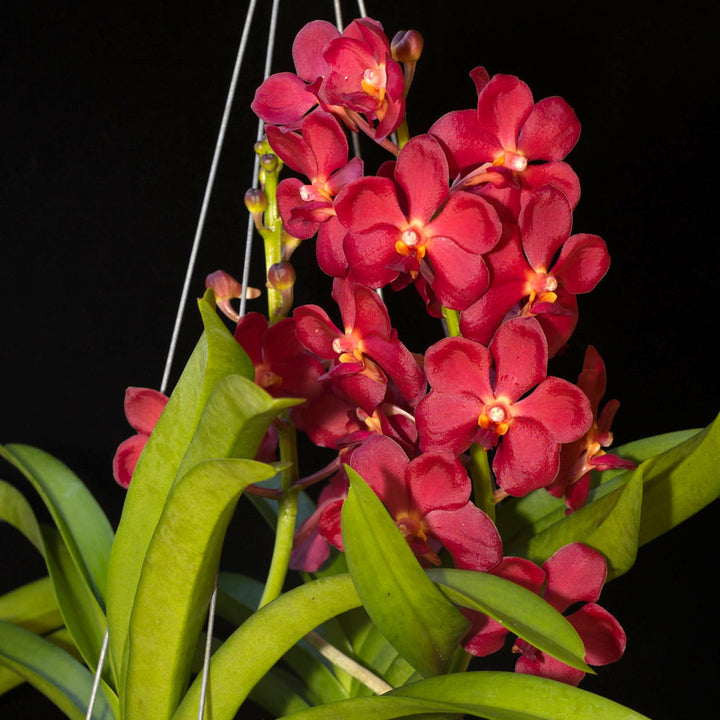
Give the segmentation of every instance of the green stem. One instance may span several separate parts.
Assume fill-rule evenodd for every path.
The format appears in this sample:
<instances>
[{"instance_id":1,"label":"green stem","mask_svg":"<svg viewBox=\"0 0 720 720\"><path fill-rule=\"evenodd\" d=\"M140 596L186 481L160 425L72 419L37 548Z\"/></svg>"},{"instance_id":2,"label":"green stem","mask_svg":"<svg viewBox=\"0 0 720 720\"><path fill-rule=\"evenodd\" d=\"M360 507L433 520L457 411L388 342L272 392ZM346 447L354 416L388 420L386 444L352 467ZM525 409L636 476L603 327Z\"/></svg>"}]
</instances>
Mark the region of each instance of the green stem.
<instances>
[{"instance_id":1,"label":"green stem","mask_svg":"<svg viewBox=\"0 0 720 720\"><path fill-rule=\"evenodd\" d=\"M278 513L273 554L264 590L259 606L262 607L281 595L287 574L290 556L292 550L298 506L298 490L291 487L297 479L298 464L296 434L295 428L289 420L277 420L276 425L278 431L280 456L281 460L290 464L281 472L281 483L282 493L278 506Z\"/></svg>"},{"instance_id":2,"label":"green stem","mask_svg":"<svg viewBox=\"0 0 720 720\"><path fill-rule=\"evenodd\" d=\"M442 306L442 313L446 323L448 335L450 337L457 337L461 336L459 325L459 315L458 311Z\"/></svg>"},{"instance_id":3,"label":"green stem","mask_svg":"<svg viewBox=\"0 0 720 720\"><path fill-rule=\"evenodd\" d=\"M487 451L479 444L473 443L470 448L470 475L473 483L474 499L475 504L489 516L495 522L495 512L494 491L491 471Z\"/></svg>"},{"instance_id":4,"label":"green stem","mask_svg":"<svg viewBox=\"0 0 720 720\"><path fill-rule=\"evenodd\" d=\"M401 150L410 139L408 125L406 116L405 116L395 132L397 132L398 146Z\"/></svg>"},{"instance_id":5,"label":"green stem","mask_svg":"<svg viewBox=\"0 0 720 720\"><path fill-rule=\"evenodd\" d=\"M264 217L264 232L260 233L263 235L266 264L266 279L268 275L270 267L282 260L282 223L279 215L276 192L278 185L280 162L276 169L270 170L265 170L261 173L263 186L267 199L267 205ZM268 286L268 317L271 324L282 318L283 303L282 292Z\"/></svg>"}]
</instances>

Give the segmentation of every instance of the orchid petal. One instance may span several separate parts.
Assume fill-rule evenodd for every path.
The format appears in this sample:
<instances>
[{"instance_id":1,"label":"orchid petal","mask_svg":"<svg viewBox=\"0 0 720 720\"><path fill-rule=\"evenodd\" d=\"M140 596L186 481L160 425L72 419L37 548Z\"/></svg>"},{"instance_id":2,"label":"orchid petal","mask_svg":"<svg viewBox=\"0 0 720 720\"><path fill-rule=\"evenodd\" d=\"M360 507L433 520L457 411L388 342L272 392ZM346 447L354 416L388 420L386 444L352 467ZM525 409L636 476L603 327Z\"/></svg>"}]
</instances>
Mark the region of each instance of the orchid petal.
<instances>
[{"instance_id":1,"label":"orchid petal","mask_svg":"<svg viewBox=\"0 0 720 720\"><path fill-rule=\"evenodd\" d=\"M522 238L522 244L530 265L537 271L547 272L557 251L570 235L572 224L572 211L569 203L563 192L549 185L532 192L524 201L518 221Z\"/></svg>"},{"instance_id":2,"label":"orchid petal","mask_svg":"<svg viewBox=\"0 0 720 720\"><path fill-rule=\"evenodd\" d=\"M400 208L395 185L388 177L364 177L345 186L335 199L335 208L339 221L352 233L360 233L380 227L389 225L399 228L407 223L405 215Z\"/></svg>"},{"instance_id":3,"label":"orchid petal","mask_svg":"<svg viewBox=\"0 0 720 720\"><path fill-rule=\"evenodd\" d=\"M317 98L307 89L307 85L295 74L287 72L272 75L261 84L256 91L251 107L257 116L267 123L282 125L298 124L302 117L313 107L317 104Z\"/></svg>"},{"instance_id":4,"label":"orchid petal","mask_svg":"<svg viewBox=\"0 0 720 720\"><path fill-rule=\"evenodd\" d=\"M592 423L592 412L589 401L583 392L575 385L563 379L551 376L547 378L527 397L513 405L513 417L532 417L541 422L559 443L567 443L579 439L589 430Z\"/></svg>"},{"instance_id":5,"label":"orchid petal","mask_svg":"<svg viewBox=\"0 0 720 720\"><path fill-rule=\"evenodd\" d=\"M580 134L580 124L575 113L565 100L559 97L550 97L539 101L534 107L524 123L518 139L518 150L528 157L534 160L560 161L570 152L577 142Z\"/></svg>"},{"instance_id":6,"label":"orchid petal","mask_svg":"<svg viewBox=\"0 0 720 720\"><path fill-rule=\"evenodd\" d=\"M564 244L557 262L552 271L567 291L573 294L587 293L594 289L607 272L610 265L610 257L605 243L599 236L590 234L577 234L570 237Z\"/></svg>"},{"instance_id":7,"label":"orchid petal","mask_svg":"<svg viewBox=\"0 0 720 720\"><path fill-rule=\"evenodd\" d=\"M457 568L481 571L486 571L495 566L502 556L502 541L495 525L485 513L470 502L460 508L451 510L439 509L431 511L425 516L424 521L432 533L450 553Z\"/></svg>"},{"instance_id":8,"label":"orchid petal","mask_svg":"<svg viewBox=\"0 0 720 720\"><path fill-rule=\"evenodd\" d=\"M548 356L546 339L539 324L534 318L515 318L502 324L493 338L490 349L495 360L496 373L495 388L495 396L505 397L514 402L525 393L543 380L546 376Z\"/></svg>"},{"instance_id":9,"label":"orchid petal","mask_svg":"<svg viewBox=\"0 0 720 720\"><path fill-rule=\"evenodd\" d=\"M112 462L112 466L113 476L117 483L123 487L128 488L136 465L141 454L148 440L148 435L140 434L136 434L122 442L117 449Z\"/></svg>"},{"instance_id":10,"label":"orchid petal","mask_svg":"<svg viewBox=\"0 0 720 720\"><path fill-rule=\"evenodd\" d=\"M448 195L448 165L440 144L430 135L422 135L414 138L408 142L399 154L395 171L395 177L398 183L404 190L409 202L408 214L409 222L426 225Z\"/></svg>"},{"instance_id":11,"label":"orchid petal","mask_svg":"<svg viewBox=\"0 0 720 720\"><path fill-rule=\"evenodd\" d=\"M567 617L568 621L573 625L583 641L586 653L586 662L591 665L600 666L614 662L621 658L624 653L626 645L626 635L620 624L608 611L594 603L588 603Z\"/></svg>"},{"instance_id":12,"label":"orchid petal","mask_svg":"<svg viewBox=\"0 0 720 720\"><path fill-rule=\"evenodd\" d=\"M306 81L311 83L316 79L325 75L329 66L323 57L323 51L329 42L341 36L335 25L323 20L316 20L306 24L297 34L293 42L292 54L297 74Z\"/></svg>"},{"instance_id":13,"label":"orchid petal","mask_svg":"<svg viewBox=\"0 0 720 720\"><path fill-rule=\"evenodd\" d=\"M560 612L565 611L572 604L580 601L595 602L599 597L607 575L606 560L600 552L582 543L573 543L560 547L543 565L548 577L544 599Z\"/></svg>"},{"instance_id":14,"label":"orchid petal","mask_svg":"<svg viewBox=\"0 0 720 720\"><path fill-rule=\"evenodd\" d=\"M521 176L523 188L529 192L544 186L549 185L561 190L565 195L573 209L578 204L580 197L580 185L578 176L566 162L549 162L536 165L527 165Z\"/></svg>"},{"instance_id":15,"label":"orchid petal","mask_svg":"<svg viewBox=\"0 0 720 720\"><path fill-rule=\"evenodd\" d=\"M464 338L445 338L431 346L426 353L425 370L428 381L435 392L455 394L461 388L470 392L482 402L488 402L494 397L489 381L491 362L491 356L487 348L480 344Z\"/></svg>"},{"instance_id":16,"label":"orchid petal","mask_svg":"<svg viewBox=\"0 0 720 720\"><path fill-rule=\"evenodd\" d=\"M468 393L451 394L432 391L418 403L415 414L421 449L426 451L436 447L445 447L456 453L462 452L468 448L477 429L477 422L484 404L475 396Z\"/></svg>"},{"instance_id":17,"label":"orchid petal","mask_svg":"<svg viewBox=\"0 0 720 720\"><path fill-rule=\"evenodd\" d=\"M511 428L502 438L495 455L493 467L498 483L508 494L515 496L523 496L531 491L548 485L557 474L559 465L559 447L545 427L538 421L533 418L521 417L513 417Z\"/></svg>"},{"instance_id":18,"label":"orchid petal","mask_svg":"<svg viewBox=\"0 0 720 720\"><path fill-rule=\"evenodd\" d=\"M453 453L442 450L432 450L421 455L411 461L406 472L406 480L414 506L424 515L434 510L447 510L456 511L464 507L468 502L472 489L471 481L464 467Z\"/></svg>"},{"instance_id":19,"label":"orchid petal","mask_svg":"<svg viewBox=\"0 0 720 720\"><path fill-rule=\"evenodd\" d=\"M444 237L433 237L428 246L427 255L431 262L434 273L432 288L438 300L443 306L456 310L464 310L479 298L487 289L489 282L489 275L486 264L481 255L466 251L451 239Z\"/></svg>"},{"instance_id":20,"label":"orchid petal","mask_svg":"<svg viewBox=\"0 0 720 720\"><path fill-rule=\"evenodd\" d=\"M148 388L130 387L126 390L124 402L124 410L128 423L138 432L145 435L150 435L165 407L169 398L161 392Z\"/></svg>"},{"instance_id":21,"label":"orchid petal","mask_svg":"<svg viewBox=\"0 0 720 720\"><path fill-rule=\"evenodd\" d=\"M502 74L495 74L479 94L477 112L480 125L497 138L501 149L515 151L517 138L534 105L532 94L528 86L516 77Z\"/></svg>"}]
</instances>

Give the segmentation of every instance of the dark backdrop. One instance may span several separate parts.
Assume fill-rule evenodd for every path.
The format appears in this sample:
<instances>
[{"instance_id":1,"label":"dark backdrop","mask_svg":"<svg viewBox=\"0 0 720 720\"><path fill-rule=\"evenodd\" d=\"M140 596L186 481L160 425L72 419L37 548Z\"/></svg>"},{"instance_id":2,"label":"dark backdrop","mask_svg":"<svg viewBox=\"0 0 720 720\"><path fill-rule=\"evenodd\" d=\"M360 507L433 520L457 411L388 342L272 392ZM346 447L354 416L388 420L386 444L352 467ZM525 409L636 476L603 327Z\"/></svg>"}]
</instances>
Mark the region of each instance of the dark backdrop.
<instances>
[{"instance_id":1,"label":"dark backdrop","mask_svg":"<svg viewBox=\"0 0 720 720\"><path fill-rule=\"evenodd\" d=\"M8 0L3 5L0 113L2 134L0 216L2 402L0 413L0 441L33 443L62 459L85 480L116 525L124 493L111 479L110 462L116 445L131 433L121 410L126 385L158 387L247 3L243 2L48 3ZM445 111L473 106L476 94L467 72L481 63L491 72L514 73L530 84L536 98L560 94L576 109L584 131L569 160L580 176L584 194L575 214L575 231L600 233L609 245L614 265L597 290L580 301L581 322L569 350L552 371L575 380L587 342L595 344L609 365L609 395L623 402L614 427L618 443L672 430L707 425L717 412L718 381L708 342L716 327L716 228L709 215L714 178L710 151L716 134L716 53L700 3L656 4L650 15L629 2L621 8L573 3L388 2L366 1L368 12L384 23L388 35L413 26L425 35L425 52L409 102L410 133L422 133ZM603 590L603 603L626 627L629 645L625 658L583 684L658 720L696 714L714 695L718 667L711 583L717 566L710 542L719 515L716 505L641 551L635 569ZM221 267L240 275L246 219L241 197L249 184L256 122L247 105L261 77L270 2L261 2L228 134L190 297L201 295L205 275ZM2 590L41 575L41 561L14 530L0 525ZM332 18L332 2L283 2L274 70L291 70L290 45L294 32L314 17ZM410 297L388 298L403 340L420 351L439 333ZM239 569L260 571L270 536L243 505L241 524L253 529L230 561ZM44 699L25 686L0 698L2 718L56 717ZM316 300L330 285L313 267L311 243L297 252L298 303ZM181 334L173 381L200 332L193 301ZM32 494L30 487L5 465L1 474ZM354 16L350 3L344 2L346 23Z\"/></svg>"}]
</instances>

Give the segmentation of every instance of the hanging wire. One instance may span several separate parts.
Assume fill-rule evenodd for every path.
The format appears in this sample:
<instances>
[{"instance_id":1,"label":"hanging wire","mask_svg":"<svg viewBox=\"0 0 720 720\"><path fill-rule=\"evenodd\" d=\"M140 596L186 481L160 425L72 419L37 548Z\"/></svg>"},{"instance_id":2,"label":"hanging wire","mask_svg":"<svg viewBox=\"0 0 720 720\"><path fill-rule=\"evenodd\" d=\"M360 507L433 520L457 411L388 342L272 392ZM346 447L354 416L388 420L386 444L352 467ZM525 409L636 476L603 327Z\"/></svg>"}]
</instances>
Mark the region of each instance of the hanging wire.
<instances>
[{"instance_id":1,"label":"hanging wire","mask_svg":"<svg viewBox=\"0 0 720 720\"><path fill-rule=\"evenodd\" d=\"M226 101L203 199L190 256L187 267L185 279L178 308L160 390L164 394L167 388L170 372L176 349L179 333L183 318L193 271L195 264L219 161L238 78L246 47L253 15L258 0L250 0L245 19L245 23Z\"/></svg>"}]
</instances>

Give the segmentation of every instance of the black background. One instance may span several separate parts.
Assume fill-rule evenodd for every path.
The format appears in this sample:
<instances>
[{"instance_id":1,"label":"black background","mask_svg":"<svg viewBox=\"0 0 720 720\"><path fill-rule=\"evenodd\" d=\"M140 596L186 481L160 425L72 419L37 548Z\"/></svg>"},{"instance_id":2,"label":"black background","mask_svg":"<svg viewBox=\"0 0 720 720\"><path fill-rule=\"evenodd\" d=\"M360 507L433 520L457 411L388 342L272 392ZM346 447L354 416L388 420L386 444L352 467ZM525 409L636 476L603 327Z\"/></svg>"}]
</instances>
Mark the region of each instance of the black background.
<instances>
[{"instance_id":1,"label":"black background","mask_svg":"<svg viewBox=\"0 0 720 720\"><path fill-rule=\"evenodd\" d=\"M7 0L3 5L0 75L1 171L0 220L2 403L0 407L0 441L32 443L59 457L84 479L116 526L124 494L109 472L114 448L131 433L121 410L126 385L159 387L175 314L245 13L245 2L47 3ZM382 21L388 34L414 26L425 36L425 51L409 101L410 133L422 133L445 111L473 107L476 95L467 73L476 65L521 77L537 98L560 94L575 108L584 129L579 143L568 159L580 176L583 195L575 214L575 230L603 235L614 263L595 293L580 299L581 322L568 350L550 371L575 380L586 344L595 343L609 367L609 396L622 400L614 428L617 443L672 430L707 425L717 412L718 380L709 345L717 327L715 188L712 154L717 119L716 50L700 3L656 3L650 13L628 2L620 7L574 3L366 2L368 14ZM628 630L626 657L582 684L658 720L694 715L715 697L718 666L712 581L718 570L711 540L718 517L716 504L641 551L632 572L607 586L601 601ZM251 179L256 120L247 106L261 79L270 2L260 1L190 295L202 295L204 276L220 267L240 276L247 218L241 198ZM0 588L7 589L43 574L42 562L13 529L0 525ZM227 563L262 577L270 536L243 505ZM332 20L332 2L282 2L273 71L292 70L290 46L294 32L316 16ZM423 315L413 296L387 297L402 339L417 352L439 336L437 326ZM0 698L2 718L55 717L57 712L33 690L23 686ZM311 242L297 251L298 303L323 302L330 283L313 268ZM172 377L174 382L200 331L191 299ZM0 475L32 495L31 488L5 465ZM255 251L254 284L261 285L259 248ZM343 3L346 23L354 16L351 3ZM367 149L368 171L377 155Z\"/></svg>"}]
</instances>

